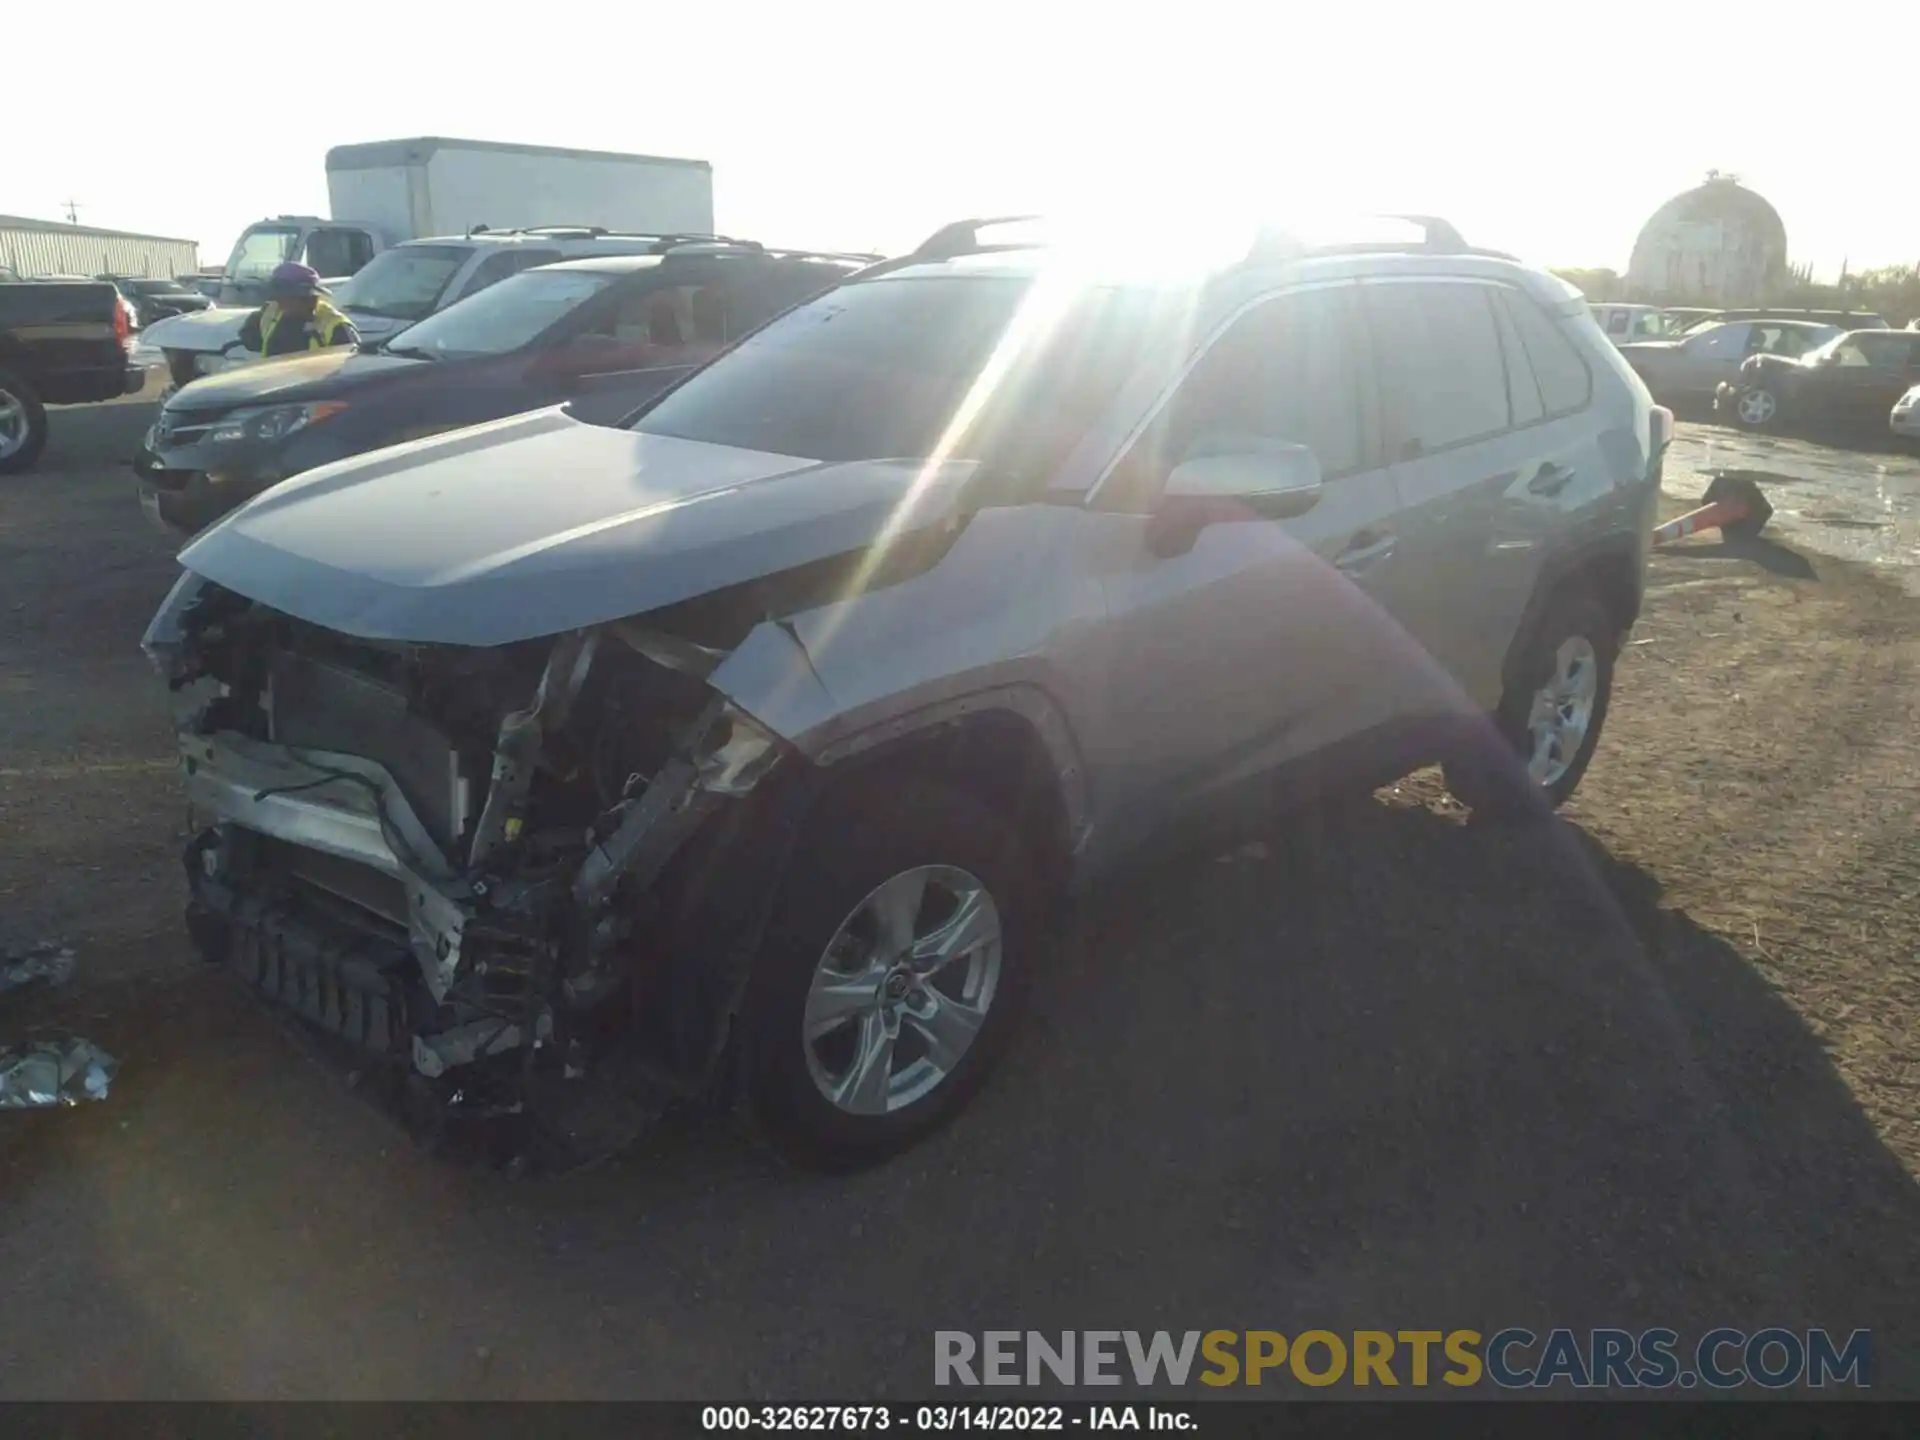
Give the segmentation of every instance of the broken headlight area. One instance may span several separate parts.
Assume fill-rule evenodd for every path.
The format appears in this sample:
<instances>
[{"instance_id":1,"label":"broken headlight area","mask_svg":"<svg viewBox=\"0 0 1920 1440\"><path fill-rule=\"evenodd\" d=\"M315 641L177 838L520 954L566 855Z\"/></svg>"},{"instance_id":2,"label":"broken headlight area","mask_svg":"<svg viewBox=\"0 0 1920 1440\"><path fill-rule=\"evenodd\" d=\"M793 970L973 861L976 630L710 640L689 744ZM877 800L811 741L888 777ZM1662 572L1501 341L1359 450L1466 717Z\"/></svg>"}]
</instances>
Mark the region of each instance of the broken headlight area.
<instances>
[{"instance_id":1,"label":"broken headlight area","mask_svg":"<svg viewBox=\"0 0 1920 1440\"><path fill-rule=\"evenodd\" d=\"M270 998L403 1081L411 1108L439 1114L526 1115L587 1153L611 1148L671 1095L706 1079L644 1054L648 1005L671 1003L658 917L673 909L672 884L698 848L705 878L728 869L713 862L714 836L739 832L744 809L786 754L782 741L706 684L708 652L626 625L489 650L365 641L327 632L206 587L149 631L149 652L182 698L181 755L196 832L187 850L191 926L202 949ZM751 908L771 885L767 865L738 861L736 908ZM655 1033L685 1032L670 1018Z\"/></svg>"}]
</instances>

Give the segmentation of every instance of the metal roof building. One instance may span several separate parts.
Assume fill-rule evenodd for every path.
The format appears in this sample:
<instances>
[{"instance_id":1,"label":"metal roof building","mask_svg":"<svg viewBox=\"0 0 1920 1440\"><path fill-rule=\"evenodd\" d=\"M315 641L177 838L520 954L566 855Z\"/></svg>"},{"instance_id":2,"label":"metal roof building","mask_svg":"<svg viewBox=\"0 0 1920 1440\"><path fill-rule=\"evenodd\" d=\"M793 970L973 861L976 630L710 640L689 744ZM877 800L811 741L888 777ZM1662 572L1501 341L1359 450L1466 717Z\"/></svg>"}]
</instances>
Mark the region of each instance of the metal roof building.
<instances>
[{"instance_id":1,"label":"metal roof building","mask_svg":"<svg viewBox=\"0 0 1920 1440\"><path fill-rule=\"evenodd\" d=\"M105 273L125 276L166 278L198 272L197 241L150 235L0 214L0 270L10 269L23 278L59 274L89 277Z\"/></svg>"}]
</instances>

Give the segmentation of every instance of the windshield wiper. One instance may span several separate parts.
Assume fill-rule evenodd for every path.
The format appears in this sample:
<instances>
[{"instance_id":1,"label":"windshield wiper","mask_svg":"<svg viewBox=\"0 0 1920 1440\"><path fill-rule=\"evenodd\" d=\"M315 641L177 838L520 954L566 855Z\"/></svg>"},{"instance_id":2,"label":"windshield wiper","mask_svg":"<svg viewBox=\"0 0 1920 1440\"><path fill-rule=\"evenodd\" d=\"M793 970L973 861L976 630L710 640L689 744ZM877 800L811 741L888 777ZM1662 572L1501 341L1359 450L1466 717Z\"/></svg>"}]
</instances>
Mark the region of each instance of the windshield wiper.
<instances>
[{"instance_id":1,"label":"windshield wiper","mask_svg":"<svg viewBox=\"0 0 1920 1440\"><path fill-rule=\"evenodd\" d=\"M431 361L438 360L439 356L416 347L388 345L381 348L381 353L402 358L407 358Z\"/></svg>"}]
</instances>

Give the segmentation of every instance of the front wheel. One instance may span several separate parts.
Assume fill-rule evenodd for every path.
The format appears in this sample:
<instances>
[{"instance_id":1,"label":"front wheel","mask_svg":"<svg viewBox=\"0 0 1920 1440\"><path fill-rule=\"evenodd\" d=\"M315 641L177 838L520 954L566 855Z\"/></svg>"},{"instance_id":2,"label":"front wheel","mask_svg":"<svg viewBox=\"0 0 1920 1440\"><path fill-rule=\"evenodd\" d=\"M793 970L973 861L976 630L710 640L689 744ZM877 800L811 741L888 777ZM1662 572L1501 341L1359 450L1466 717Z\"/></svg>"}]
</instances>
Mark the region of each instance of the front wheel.
<instances>
[{"instance_id":1,"label":"front wheel","mask_svg":"<svg viewBox=\"0 0 1920 1440\"><path fill-rule=\"evenodd\" d=\"M10 371L0 370L0 474L23 473L35 463L47 440L48 422L44 407L36 392L22 378Z\"/></svg>"},{"instance_id":2,"label":"front wheel","mask_svg":"<svg viewBox=\"0 0 1920 1440\"><path fill-rule=\"evenodd\" d=\"M831 799L818 812L778 898L747 997L743 1036L748 1100L764 1134L789 1158L815 1168L843 1171L876 1162L914 1143L957 1113L982 1083L1022 1010L1042 925L1043 899L1017 831L970 797L932 782L908 781L880 795Z\"/></svg>"},{"instance_id":3,"label":"front wheel","mask_svg":"<svg viewBox=\"0 0 1920 1440\"><path fill-rule=\"evenodd\" d=\"M1744 391L1738 396L1735 405L1735 418L1742 427L1750 429L1764 429L1773 425L1778 419L1780 408L1777 394L1767 387L1756 387Z\"/></svg>"},{"instance_id":4,"label":"front wheel","mask_svg":"<svg viewBox=\"0 0 1920 1440\"><path fill-rule=\"evenodd\" d=\"M1478 753L1448 761L1445 771L1450 790L1474 810L1508 814L1559 806L1574 792L1592 759L1608 709L1619 639L1618 628L1604 606L1590 594L1573 590L1555 599L1541 619L1492 720L1498 743Z\"/></svg>"}]
</instances>

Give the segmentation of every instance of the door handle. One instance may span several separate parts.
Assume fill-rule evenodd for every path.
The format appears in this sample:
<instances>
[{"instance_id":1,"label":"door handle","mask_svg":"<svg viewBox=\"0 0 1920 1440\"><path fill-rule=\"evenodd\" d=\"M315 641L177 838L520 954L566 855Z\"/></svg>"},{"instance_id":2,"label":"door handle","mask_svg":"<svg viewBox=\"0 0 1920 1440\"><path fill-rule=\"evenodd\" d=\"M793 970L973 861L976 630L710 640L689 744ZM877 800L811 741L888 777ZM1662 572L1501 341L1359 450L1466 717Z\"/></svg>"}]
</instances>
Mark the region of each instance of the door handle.
<instances>
[{"instance_id":1,"label":"door handle","mask_svg":"<svg viewBox=\"0 0 1920 1440\"><path fill-rule=\"evenodd\" d=\"M1396 547L1397 541L1393 535L1383 535L1370 531L1363 531L1353 537L1345 549L1335 557L1334 563L1337 568L1350 574L1365 570L1390 556Z\"/></svg>"},{"instance_id":2,"label":"door handle","mask_svg":"<svg viewBox=\"0 0 1920 1440\"><path fill-rule=\"evenodd\" d=\"M1535 495L1546 497L1558 495L1575 479L1576 473L1573 469L1553 462L1544 463L1528 483L1528 491Z\"/></svg>"}]
</instances>

